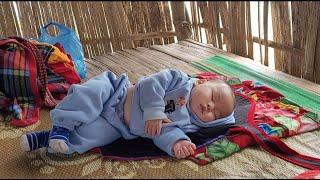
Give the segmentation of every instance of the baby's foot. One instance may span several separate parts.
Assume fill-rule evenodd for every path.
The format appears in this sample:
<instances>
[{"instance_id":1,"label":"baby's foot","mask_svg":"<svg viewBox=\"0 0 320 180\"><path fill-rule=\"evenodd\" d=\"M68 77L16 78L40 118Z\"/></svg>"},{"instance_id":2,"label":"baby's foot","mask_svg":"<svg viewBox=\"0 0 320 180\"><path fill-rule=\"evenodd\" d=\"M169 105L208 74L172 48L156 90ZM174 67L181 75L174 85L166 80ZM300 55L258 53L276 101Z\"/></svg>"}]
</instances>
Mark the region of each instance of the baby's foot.
<instances>
[{"instance_id":1,"label":"baby's foot","mask_svg":"<svg viewBox=\"0 0 320 180\"><path fill-rule=\"evenodd\" d=\"M43 147L47 147L48 145L48 140L50 131L39 131L41 132L36 132L28 133L24 135L21 136L20 141L20 146L23 151L32 151Z\"/></svg>"},{"instance_id":2,"label":"baby's foot","mask_svg":"<svg viewBox=\"0 0 320 180\"><path fill-rule=\"evenodd\" d=\"M26 135L22 135L20 139L20 146L23 151L30 151L29 143Z\"/></svg>"},{"instance_id":3,"label":"baby's foot","mask_svg":"<svg viewBox=\"0 0 320 180\"><path fill-rule=\"evenodd\" d=\"M68 144L67 146L69 139L69 135L70 133L68 129L62 127L54 126L53 127L49 136L49 147L54 151L58 153L65 153L69 151Z\"/></svg>"},{"instance_id":4,"label":"baby's foot","mask_svg":"<svg viewBox=\"0 0 320 180\"><path fill-rule=\"evenodd\" d=\"M52 149L53 150L56 152L61 153L65 153L69 151L68 145L67 144L64 140L60 139L50 139L49 141L49 145Z\"/></svg>"}]
</instances>

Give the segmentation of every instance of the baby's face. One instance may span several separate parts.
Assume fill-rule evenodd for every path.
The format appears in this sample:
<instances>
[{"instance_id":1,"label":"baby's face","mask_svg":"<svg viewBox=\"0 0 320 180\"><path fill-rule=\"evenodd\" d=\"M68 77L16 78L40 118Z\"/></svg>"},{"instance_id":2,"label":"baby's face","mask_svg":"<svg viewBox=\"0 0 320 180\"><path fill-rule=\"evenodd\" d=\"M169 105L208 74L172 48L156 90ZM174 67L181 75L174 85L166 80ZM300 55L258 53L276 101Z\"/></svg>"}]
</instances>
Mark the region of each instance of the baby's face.
<instances>
[{"instance_id":1,"label":"baby's face","mask_svg":"<svg viewBox=\"0 0 320 180\"><path fill-rule=\"evenodd\" d=\"M198 80L199 84L195 84L195 85L191 92L190 99L190 106L192 113L193 113L204 122L209 122L221 118L225 117L231 114L234 108L234 98L233 93L229 86L223 82L218 81L214 81Z\"/></svg>"}]
</instances>

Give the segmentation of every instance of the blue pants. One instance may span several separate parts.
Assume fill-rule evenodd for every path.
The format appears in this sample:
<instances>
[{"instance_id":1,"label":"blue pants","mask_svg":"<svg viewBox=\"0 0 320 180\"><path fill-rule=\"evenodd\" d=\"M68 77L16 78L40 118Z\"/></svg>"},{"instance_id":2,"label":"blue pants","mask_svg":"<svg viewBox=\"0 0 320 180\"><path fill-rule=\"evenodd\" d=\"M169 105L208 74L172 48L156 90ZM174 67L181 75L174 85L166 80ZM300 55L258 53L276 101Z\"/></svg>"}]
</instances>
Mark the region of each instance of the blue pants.
<instances>
[{"instance_id":1,"label":"blue pants","mask_svg":"<svg viewBox=\"0 0 320 180\"><path fill-rule=\"evenodd\" d=\"M103 146L113 142L114 141L121 137L122 137L120 132L114 127L105 119L103 117L99 117L91 123L89 124L83 124L80 126L76 127L74 131L72 131L71 130L68 147L69 145L69 152L66 154L70 154L76 152L80 153L80 154L85 152L93 148Z\"/></svg>"},{"instance_id":2,"label":"blue pants","mask_svg":"<svg viewBox=\"0 0 320 180\"><path fill-rule=\"evenodd\" d=\"M127 88L130 84L128 78L125 74L121 74L118 79L115 74L109 71L108 71L94 77L81 85L72 85L69 90L67 95L50 113L53 125L66 128L70 131L69 145L69 152L66 154L77 152L81 154L93 148L103 146L113 142L118 138L123 137L126 139L132 139L138 137L130 133L129 128L125 125L123 117L123 108L124 102L127 92Z\"/></svg>"}]
</instances>

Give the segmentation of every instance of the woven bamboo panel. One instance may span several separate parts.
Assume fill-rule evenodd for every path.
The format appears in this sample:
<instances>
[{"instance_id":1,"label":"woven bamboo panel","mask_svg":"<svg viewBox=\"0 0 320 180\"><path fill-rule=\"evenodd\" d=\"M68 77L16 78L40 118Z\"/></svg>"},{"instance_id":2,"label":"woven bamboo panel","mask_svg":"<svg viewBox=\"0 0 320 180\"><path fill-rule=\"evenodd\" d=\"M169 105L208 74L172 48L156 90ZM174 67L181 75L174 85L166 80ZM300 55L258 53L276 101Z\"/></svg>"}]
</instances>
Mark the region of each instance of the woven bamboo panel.
<instances>
[{"instance_id":1,"label":"woven bamboo panel","mask_svg":"<svg viewBox=\"0 0 320 180\"><path fill-rule=\"evenodd\" d=\"M252 22L252 16L257 14L251 14L252 7L250 2L212 2L202 1L200 2L191 2L191 12L193 32L193 39L202 42L201 36L206 36L207 43L222 49L220 44L222 39L222 46L225 46L227 51L253 59L253 54L257 53L260 58L260 63L269 66L270 62L269 48L274 48L274 57L275 69L279 70L298 77L307 79L314 82L320 82L319 66L320 62L320 52L319 15L319 2L278 2L272 1L258 2L259 8L257 9L258 13L258 22ZM253 36L252 26L258 26L258 35ZM258 50L253 51L253 43L259 43ZM270 34L268 30L271 26L273 36L270 41ZM199 22L198 11L200 12L203 22ZM204 33L199 30L200 27L205 28ZM268 19L271 15L271 25Z\"/></svg>"},{"instance_id":2,"label":"woven bamboo panel","mask_svg":"<svg viewBox=\"0 0 320 180\"><path fill-rule=\"evenodd\" d=\"M174 43L174 36L179 40L190 38L200 42L204 40L209 44L232 53L253 59L257 55L261 59L260 63L270 67L270 59L274 59L275 69L282 71L300 78L304 78L319 83L320 79L319 66L320 62L320 37L319 28L320 7L319 2L283 2L270 1L258 2L259 6L258 23L251 20L256 18L256 14L252 14L253 7L251 2L242 2L220 1L216 2L206 1L192 1L188 2L168 1L149 2L145 1L120 1L116 2L94 1L7 1L1 1L0 6L0 36L22 36L28 38L39 38L39 28L52 21L60 23L74 30L78 35L83 46L86 57L92 57L122 49L129 49L139 47L149 47L156 44L160 45ZM48 33L54 36L60 33L56 27L50 25L47 29ZM274 48L274 58L269 55L269 48ZM253 28L258 26L259 35L253 33ZM254 49L254 43L258 43L260 48ZM190 11L186 10L186 4L190 5ZM267 31L272 28L272 34ZM271 16L272 23L268 22Z\"/></svg>"},{"instance_id":3,"label":"woven bamboo panel","mask_svg":"<svg viewBox=\"0 0 320 180\"><path fill-rule=\"evenodd\" d=\"M7 36L22 35L20 30L19 29L19 25L18 25L16 16L13 9L13 3L11 2L1 1L0 4L0 24L1 22L0 29L0 36Z\"/></svg>"},{"instance_id":4,"label":"woven bamboo panel","mask_svg":"<svg viewBox=\"0 0 320 180\"><path fill-rule=\"evenodd\" d=\"M28 38L39 38L39 29L51 21L54 21L63 24L76 31L83 45L86 57L91 57L110 52L126 48L131 48L141 46L150 46L154 44L166 44L175 42L173 38L176 34L173 30L173 21L170 12L170 2L163 1L161 2L132 2L128 1L122 2L84 1L80 2L34 1L16 1L17 15L12 2L0 2L0 36L9 36L16 35ZM49 26L47 30L50 35L55 36L59 33L56 27Z\"/></svg>"}]
</instances>

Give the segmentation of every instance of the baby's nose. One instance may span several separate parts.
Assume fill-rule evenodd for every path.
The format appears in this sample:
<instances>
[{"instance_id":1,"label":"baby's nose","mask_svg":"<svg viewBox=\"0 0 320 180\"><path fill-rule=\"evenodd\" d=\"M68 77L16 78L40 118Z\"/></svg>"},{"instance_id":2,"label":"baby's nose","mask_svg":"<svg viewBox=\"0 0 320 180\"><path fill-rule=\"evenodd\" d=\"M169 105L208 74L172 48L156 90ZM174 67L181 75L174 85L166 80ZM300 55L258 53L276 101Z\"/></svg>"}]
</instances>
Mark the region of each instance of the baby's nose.
<instances>
[{"instance_id":1,"label":"baby's nose","mask_svg":"<svg viewBox=\"0 0 320 180\"><path fill-rule=\"evenodd\" d=\"M214 106L212 102L209 102L207 105L207 110L210 111L213 107Z\"/></svg>"}]
</instances>

